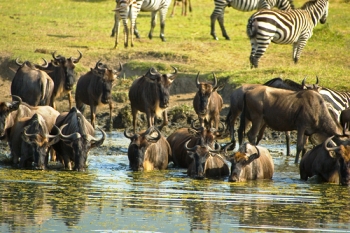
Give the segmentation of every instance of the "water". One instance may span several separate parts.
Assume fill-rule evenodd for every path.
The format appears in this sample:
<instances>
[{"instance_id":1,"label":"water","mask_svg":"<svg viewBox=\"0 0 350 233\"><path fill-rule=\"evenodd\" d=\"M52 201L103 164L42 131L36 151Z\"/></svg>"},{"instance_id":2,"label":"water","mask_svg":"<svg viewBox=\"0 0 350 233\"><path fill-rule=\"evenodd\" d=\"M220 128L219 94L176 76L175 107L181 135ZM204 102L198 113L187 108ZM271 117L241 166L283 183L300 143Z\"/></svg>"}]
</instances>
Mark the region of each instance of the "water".
<instances>
[{"instance_id":1,"label":"water","mask_svg":"<svg viewBox=\"0 0 350 233\"><path fill-rule=\"evenodd\" d=\"M217 180L195 180L187 177L185 169L171 168L165 171L141 172L128 171L128 160L126 154L128 142L120 132L108 133L108 138L102 147L91 151L89 158L89 167L86 172L76 172L51 170L47 171L17 170L5 165L0 165L0 232L98 232L196 232L350 232L350 188L332 184L310 184L299 180L299 171L292 158L287 158L284 154L284 144L262 145L268 147L272 153L275 165L275 172L272 180L249 181L242 183L229 183L227 177Z\"/></svg>"}]
</instances>

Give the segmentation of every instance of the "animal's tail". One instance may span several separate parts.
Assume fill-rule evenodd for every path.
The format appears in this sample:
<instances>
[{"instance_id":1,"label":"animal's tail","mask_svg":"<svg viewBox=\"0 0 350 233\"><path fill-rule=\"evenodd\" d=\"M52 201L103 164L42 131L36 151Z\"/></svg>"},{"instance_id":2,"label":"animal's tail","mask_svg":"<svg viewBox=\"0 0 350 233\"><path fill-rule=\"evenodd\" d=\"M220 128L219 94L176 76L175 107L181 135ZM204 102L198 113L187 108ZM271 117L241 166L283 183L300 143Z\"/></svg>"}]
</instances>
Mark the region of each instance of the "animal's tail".
<instances>
[{"instance_id":1,"label":"animal's tail","mask_svg":"<svg viewBox=\"0 0 350 233\"><path fill-rule=\"evenodd\" d=\"M232 119L231 120L232 116L231 107L226 117L225 123L226 125L226 133L227 131L231 132L231 127L232 127L231 123Z\"/></svg>"},{"instance_id":2,"label":"animal's tail","mask_svg":"<svg viewBox=\"0 0 350 233\"><path fill-rule=\"evenodd\" d=\"M249 38L253 38L257 36L257 21L254 17L254 15L253 15L248 19L247 30L247 34Z\"/></svg>"},{"instance_id":3,"label":"animal's tail","mask_svg":"<svg viewBox=\"0 0 350 233\"><path fill-rule=\"evenodd\" d=\"M245 128L246 122L245 124L246 114L246 94L244 94L243 99L243 105L242 112L240 116L240 125L238 131L238 135L239 145L241 145L243 141L243 137L245 133Z\"/></svg>"}]
</instances>

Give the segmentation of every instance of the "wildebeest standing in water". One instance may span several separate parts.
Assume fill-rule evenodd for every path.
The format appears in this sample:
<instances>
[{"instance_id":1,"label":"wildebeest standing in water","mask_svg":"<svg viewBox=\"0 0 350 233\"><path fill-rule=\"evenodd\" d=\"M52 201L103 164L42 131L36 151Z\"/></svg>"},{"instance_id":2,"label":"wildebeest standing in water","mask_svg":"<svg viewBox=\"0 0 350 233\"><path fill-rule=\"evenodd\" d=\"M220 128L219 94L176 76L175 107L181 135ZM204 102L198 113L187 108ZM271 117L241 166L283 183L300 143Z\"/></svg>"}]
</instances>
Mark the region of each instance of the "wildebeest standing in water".
<instances>
[{"instance_id":1,"label":"wildebeest standing in water","mask_svg":"<svg viewBox=\"0 0 350 233\"><path fill-rule=\"evenodd\" d=\"M212 148L207 145L196 145L190 148L188 146L189 141L188 140L184 146L189 153L189 155L193 160L189 166L187 172L188 176L198 179L202 179L206 177L211 178L220 177L229 175L229 168L226 159L220 154L221 150L219 145L216 146L217 150Z\"/></svg>"},{"instance_id":2,"label":"wildebeest standing in water","mask_svg":"<svg viewBox=\"0 0 350 233\"><path fill-rule=\"evenodd\" d=\"M196 78L196 83L198 90L193 100L193 106L202 127L204 127L207 122L208 127L213 127L218 129L220 120L220 112L223 106L223 101L221 96L216 92L224 86L217 86L217 78L213 72L214 80L213 84L206 82L199 82L199 71Z\"/></svg>"},{"instance_id":3,"label":"wildebeest standing in water","mask_svg":"<svg viewBox=\"0 0 350 233\"><path fill-rule=\"evenodd\" d=\"M249 143L245 143L240 146L239 150L230 157L229 160L231 163L231 173L229 177L229 181L234 182L243 182L247 180L264 179L271 179L273 175L274 171L274 165L273 160L269 152L266 148L259 146L255 146Z\"/></svg>"},{"instance_id":4,"label":"wildebeest standing in water","mask_svg":"<svg viewBox=\"0 0 350 233\"><path fill-rule=\"evenodd\" d=\"M177 74L177 69L173 67L175 73L167 74L162 74L153 68L150 68L148 72L144 75L136 79L133 83L129 90L129 100L130 100L133 119L133 129L135 134L136 126L136 119L138 111L146 113L147 117L148 127L154 126L155 117L163 115L163 126L167 125L168 123L167 111L166 110L169 104L170 94L170 89L171 85L175 78Z\"/></svg>"},{"instance_id":5,"label":"wildebeest standing in water","mask_svg":"<svg viewBox=\"0 0 350 233\"><path fill-rule=\"evenodd\" d=\"M48 128L44 119L40 114L35 113L32 117L25 117L18 120L12 128L9 137L9 144L11 148L11 154L13 161L13 165L17 165L19 161L19 167L22 168L29 164L31 165L34 161L34 169L46 169L48 162L48 153L51 146L59 141L59 129L56 135L50 135Z\"/></svg>"},{"instance_id":6,"label":"wildebeest standing in water","mask_svg":"<svg viewBox=\"0 0 350 233\"><path fill-rule=\"evenodd\" d=\"M32 63L28 61L23 62L22 64L18 62L18 57L15 62L19 67L16 72L11 84L11 94L18 96L25 102L32 106L38 106L49 105L50 101L53 91L54 87L54 83L49 75L45 72L39 69L46 69L48 65L45 59L45 65L40 66Z\"/></svg>"},{"instance_id":7,"label":"wildebeest standing in water","mask_svg":"<svg viewBox=\"0 0 350 233\"><path fill-rule=\"evenodd\" d=\"M172 159L171 149L169 144L165 138L160 132L157 128L152 126L147 129L146 131L142 131L138 133L130 133L128 129L125 129L124 133L125 137L129 138L131 141L128 148L128 157L130 164L130 168L134 171L142 171L159 170L163 170L167 168L168 164Z\"/></svg>"},{"instance_id":8,"label":"wildebeest standing in water","mask_svg":"<svg viewBox=\"0 0 350 233\"><path fill-rule=\"evenodd\" d=\"M57 158L59 159L66 169L70 170L72 169L71 162L74 162L74 170L79 171L84 171L86 167L86 164L89 150L95 147L101 146L106 137L106 133L98 127L102 134L101 139L95 138L95 131L91 124L87 121L81 112L74 106L69 112L61 113L57 119L55 124L61 129L60 138L61 140L53 146L57 154Z\"/></svg>"},{"instance_id":9,"label":"wildebeest standing in water","mask_svg":"<svg viewBox=\"0 0 350 233\"><path fill-rule=\"evenodd\" d=\"M300 173L300 178L305 181L311 178L314 180L318 181L341 184L342 185L350 185L350 142L348 138L344 140L332 136L327 139L324 143L318 145L307 152L302 158L299 165Z\"/></svg>"},{"instance_id":10,"label":"wildebeest standing in water","mask_svg":"<svg viewBox=\"0 0 350 233\"><path fill-rule=\"evenodd\" d=\"M110 114L110 125L112 121L112 114L113 104L111 94L113 83L116 79L118 74L122 71L122 66L120 62L119 66L120 66L118 70L113 69L108 67L107 65L103 64L98 61L95 66L96 67L80 77L77 83L75 97L77 107L83 114L85 109L85 104L89 105L90 107L91 124L95 129L96 110L99 105L105 104L109 104Z\"/></svg>"},{"instance_id":11,"label":"wildebeest standing in water","mask_svg":"<svg viewBox=\"0 0 350 233\"><path fill-rule=\"evenodd\" d=\"M207 145L212 148L215 148L216 139L220 137L222 132L225 130L224 125L219 131L214 128L195 127L194 122L196 121L192 121L191 128L182 128L178 129L168 136L167 139L172 150L172 156L174 164L179 167L184 168L188 168L191 163L192 163L193 159L189 156L187 151L184 145L189 141L188 146L192 148L196 145Z\"/></svg>"},{"instance_id":12,"label":"wildebeest standing in water","mask_svg":"<svg viewBox=\"0 0 350 233\"><path fill-rule=\"evenodd\" d=\"M82 53L78 50L79 56L78 58L71 57L67 58L63 56L59 55L56 56L56 51L52 53L53 60L49 63L47 68L43 70L45 70L52 79L54 83L54 87L53 92L51 96L50 102L50 106L54 107L56 109L55 99L68 94L69 108L70 110L72 107L72 97L71 92L73 88L75 81L76 82L74 68L75 70L75 64L79 62L82 57Z\"/></svg>"},{"instance_id":13,"label":"wildebeest standing in water","mask_svg":"<svg viewBox=\"0 0 350 233\"><path fill-rule=\"evenodd\" d=\"M242 144L244 127L246 118L252 121L252 127L247 134L250 143L257 144L257 135L262 134L267 126L276 131L288 131L297 130L297 147L295 163L298 163L299 156L306 142L306 137L316 133L325 136L342 135L343 131L341 126L333 112L328 110L328 105L319 93L313 90L292 91L264 86L262 86L246 92L244 96L244 109L241 115L241 121L239 129L239 143Z\"/></svg>"}]
</instances>

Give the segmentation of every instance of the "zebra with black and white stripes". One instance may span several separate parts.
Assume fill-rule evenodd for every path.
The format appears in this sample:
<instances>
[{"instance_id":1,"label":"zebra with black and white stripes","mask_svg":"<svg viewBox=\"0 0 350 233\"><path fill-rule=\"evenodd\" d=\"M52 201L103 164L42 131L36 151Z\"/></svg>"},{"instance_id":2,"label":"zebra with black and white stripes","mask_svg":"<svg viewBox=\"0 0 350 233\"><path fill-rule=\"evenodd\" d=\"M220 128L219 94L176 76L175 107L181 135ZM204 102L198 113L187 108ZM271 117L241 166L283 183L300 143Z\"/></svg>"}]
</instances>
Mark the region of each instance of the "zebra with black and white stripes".
<instances>
[{"instance_id":1,"label":"zebra with black and white stripes","mask_svg":"<svg viewBox=\"0 0 350 233\"><path fill-rule=\"evenodd\" d=\"M217 20L221 29L222 33L226 40L231 40L227 33L224 24L224 12L226 7L231 7L237 10L242 11L251 11L261 9L271 9L275 7L281 10L287 10L294 9L294 4L293 6L292 0L214 0L215 7L210 17L211 19L211 34L215 40L219 40L215 32L215 24Z\"/></svg>"},{"instance_id":2,"label":"zebra with black and white stripes","mask_svg":"<svg viewBox=\"0 0 350 233\"><path fill-rule=\"evenodd\" d=\"M293 44L293 59L295 63L297 63L302 51L305 46L308 39L312 36L313 29L317 24L319 20L321 24L325 24L328 14L328 8L329 4L328 0L312 0L305 3L301 8L288 11L266 10L261 10L255 13L249 18L247 28L247 34L250 39L252 48L250 58L251 67L257 68L259 60L264 53L271 42L278 44Z\"/></svg>"},{"instance_id":3,"label":"zebra with black and white stripes","mask_svg":"<svg viewBox=\"0 0 350 233\"><path fill-rule=\"evenodd\" d=\"M112 36L116 35L115 45L114 48L116 48L118 44L119 24L120 18L123 22L124 28L124 47L128 47L128 43L129 33L131 36L131 45L133 48L133 35L134 33L138 39L139 35L136 25L136 20L140 10L144 12L151 12L151 28L148 35L149 39L153 39L153 32L156 25L157 14L159 11L160 17L160 37L164 43L166 40L164 34L166 16L170 5L172 0L117 0L117 6L115 10L115 22L114 26L112 30ZM128 18L130 18L131 23L131 27L128 29Z\"/></svg>"}]
</instances>

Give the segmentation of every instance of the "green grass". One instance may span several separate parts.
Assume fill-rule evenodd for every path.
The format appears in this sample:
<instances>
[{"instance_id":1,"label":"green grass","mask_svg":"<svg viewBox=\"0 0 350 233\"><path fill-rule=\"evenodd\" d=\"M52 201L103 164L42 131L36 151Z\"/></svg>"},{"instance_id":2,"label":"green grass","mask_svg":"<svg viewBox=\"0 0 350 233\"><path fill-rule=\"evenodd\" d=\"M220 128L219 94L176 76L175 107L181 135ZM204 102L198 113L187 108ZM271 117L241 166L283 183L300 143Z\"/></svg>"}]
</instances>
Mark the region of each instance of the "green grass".
<instances>
[{"instance_id":1,"label":"green grass","mask_svg":"<svg viewBox=\"0 0 350 233\"><path fill-rule=\"evenodd\" d=\"M41 57L50 59L53 51L66 56L78 56L77 49L83 52L83 58L77 66L77 71L80 75L89 70L100 59L104 62L117 66L119 61L128 65L130 69L140 70L140 75L151 66L165 72L172 72L171 65L179 68L180 77L187 76L194 76L199 70L204 77L212 78L211 73L215 72L218 78L229 78L229 82L237 84L246 83L262 83L272 78L279 76L300 82L305 77L309 77L308 81L313 82L315 75L319 77L321 85L340 90L350 90L348 75L350 70L349 54L350 48L350 5L344 0L334 0L330 2L329 16L325 25L319 25L315 28L313 37L309 40L301 56L299 64L295 65L292 60L292 46L271 44L260 61L259 69L251 69L249 64L250 44L245 32L247 20L253 12L241 12L227 7L225 11L225 25L231 40L227 41L223 38L218 24L216 24L216 32L219 37L218 41L213 40L210 34L210 16L214 8L214 0L197 1L193 2L193 12L186 17L181 16L179 7L175 16L167 18L165 32L167 42L161 42L159 35L159 20L156 27L153 40L148 40L148 33L150 25L150 13L141 12L137 21L141 39L135 39L134 47L125 49L123 45L123 34L119 34L121 42L117 49L113 49L115 39L110 37L112 27L114 23L114 13L115 1L62 0L51 1L35 0L3 1L0 6L0 12L2 16L0 35L0 55L2 61L9 59L14 60L17 56L22 60L29 60L42 64ZM295 0L296 7L300 7L305 1ZM170 17L171 5L168 14Z\"/></svg>"}]
</instances>

